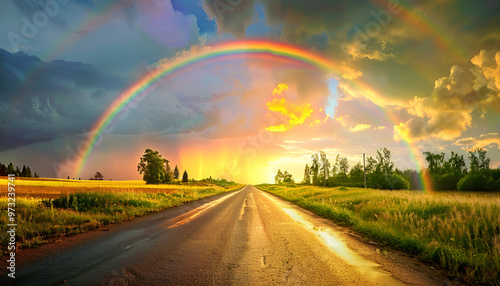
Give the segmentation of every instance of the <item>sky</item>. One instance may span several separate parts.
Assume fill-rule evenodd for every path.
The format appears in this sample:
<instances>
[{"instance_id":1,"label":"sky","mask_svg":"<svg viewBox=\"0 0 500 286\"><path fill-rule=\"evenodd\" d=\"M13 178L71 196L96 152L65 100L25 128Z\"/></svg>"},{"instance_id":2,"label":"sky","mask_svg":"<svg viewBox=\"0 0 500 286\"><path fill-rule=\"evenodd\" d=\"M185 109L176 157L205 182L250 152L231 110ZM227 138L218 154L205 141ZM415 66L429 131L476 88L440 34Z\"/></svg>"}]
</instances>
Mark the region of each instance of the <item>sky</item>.
<instances>
[{"instance_id":1,"label":"sky","mask_svg":"<svg viewBox=\"0 0 500 286\"><path fill-rule=\"evenodd\" d=\"M324 150L331 162L337 154L348 158L351 166L362 161L363 155L375 157L378 148L390 148L397 169L418 169L426 166L421 152L456 152L465 156L474 148L485 148L493 168L499 168L500 161L500 2L493 0L474 1L358 0L351 1L247 0L7 0L0 3L0 162L27 165L43 177L88 179L99 170L107 180L141 180L136 164L146 148L157 150L175 166L187 171L191 178L200 179L211 176L246 183L272 182L278 169L290 171L296 181L302 181L305 163L310 163L312 153ZM306 57L299 60L291 54L280 56L270 53L250 53L252 42L305 53ZM230 55L230 45L249 46L249 52ZM117 109L116 103L135 90L137 95ZM223 52L209 59L202 56L218 49ZM160 73L179 64L183 66L170 73ZM146 85L140 83L150 75L157 75Z\"/></svg>"}]
</instances>

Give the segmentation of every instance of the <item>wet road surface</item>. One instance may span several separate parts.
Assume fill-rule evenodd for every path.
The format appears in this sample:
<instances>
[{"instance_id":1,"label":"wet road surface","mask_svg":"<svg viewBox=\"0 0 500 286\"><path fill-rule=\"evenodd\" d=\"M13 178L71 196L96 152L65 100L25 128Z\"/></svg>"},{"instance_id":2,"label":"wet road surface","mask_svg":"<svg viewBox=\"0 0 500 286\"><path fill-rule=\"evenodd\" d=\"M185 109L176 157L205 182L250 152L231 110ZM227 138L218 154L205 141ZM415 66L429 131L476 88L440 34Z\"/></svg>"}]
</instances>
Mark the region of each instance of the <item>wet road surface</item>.
<instances>
[{"instance_id":1,"label":"wet road surface","mask_svg":"<svg viewBox=\"0 0 500 286\"><path fill-rule=\"evenodd\" d=\"M252 186L247 186L240 190L194 202L124 224L118 230L106 233L75 247L56 253L18 270L14 285L298 285L406 285L393 277L391 273L381 270L379 264L365 259L348 248L334 230L324 226L318 227L316 217L289 203L259 190Z\"/></svg>"}]
</instances>

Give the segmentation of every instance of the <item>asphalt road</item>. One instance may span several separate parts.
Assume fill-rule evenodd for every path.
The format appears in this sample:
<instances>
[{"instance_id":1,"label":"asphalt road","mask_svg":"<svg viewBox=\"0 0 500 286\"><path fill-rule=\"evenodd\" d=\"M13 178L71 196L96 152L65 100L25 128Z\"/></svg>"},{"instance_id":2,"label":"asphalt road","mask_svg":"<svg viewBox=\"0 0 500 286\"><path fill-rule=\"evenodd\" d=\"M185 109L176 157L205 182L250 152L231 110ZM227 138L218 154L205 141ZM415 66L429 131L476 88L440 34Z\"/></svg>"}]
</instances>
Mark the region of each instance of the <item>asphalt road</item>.
<instances>
[{"instance_id":1,"label":"asphalt road","mask_svg":"<svg viewBox=\"0 0 500 286\"><path fill-rule=\"evenodd\" d=\"M314 217L289 203L258 190L252 186L247 186L241 190L198 201L124 224L115 231L111 231L79 245L56 253L20 269L16 274L15 285L298 285L402 285L391 273L380 270L380 265L363 258L350 249L328 228L315 226Z\"/></svg>"}]
</instances>

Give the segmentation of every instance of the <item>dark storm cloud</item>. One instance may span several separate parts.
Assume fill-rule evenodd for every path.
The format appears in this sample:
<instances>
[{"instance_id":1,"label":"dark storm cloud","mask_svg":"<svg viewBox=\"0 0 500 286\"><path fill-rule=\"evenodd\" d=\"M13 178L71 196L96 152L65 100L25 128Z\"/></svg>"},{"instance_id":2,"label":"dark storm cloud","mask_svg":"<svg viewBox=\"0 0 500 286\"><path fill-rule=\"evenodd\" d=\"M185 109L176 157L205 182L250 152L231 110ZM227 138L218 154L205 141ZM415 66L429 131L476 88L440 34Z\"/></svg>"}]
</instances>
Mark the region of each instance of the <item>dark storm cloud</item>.
<instances>
[{"instance_id":1,"label":"dark storm cloud","mask_svg":"<svg viewBox=\"0 0 500 286\"><path fill-rule=\"evenodd\" d=\"M0 145L0 151L36 142L49 140L64 134L74 134L89 126L95 121L95 117L106 107L106 95L124 88L128 83L125 79L101 70L94 66L77 62L69 62L60 60L52 61L47 63L42 61L37 57L20 52L13 54L0 49L0 112L0 121L2 125L2 135L8 136L9 140L1 140ZM96 104L103 100L103 104Z\"/></svg>"}]
</instances>

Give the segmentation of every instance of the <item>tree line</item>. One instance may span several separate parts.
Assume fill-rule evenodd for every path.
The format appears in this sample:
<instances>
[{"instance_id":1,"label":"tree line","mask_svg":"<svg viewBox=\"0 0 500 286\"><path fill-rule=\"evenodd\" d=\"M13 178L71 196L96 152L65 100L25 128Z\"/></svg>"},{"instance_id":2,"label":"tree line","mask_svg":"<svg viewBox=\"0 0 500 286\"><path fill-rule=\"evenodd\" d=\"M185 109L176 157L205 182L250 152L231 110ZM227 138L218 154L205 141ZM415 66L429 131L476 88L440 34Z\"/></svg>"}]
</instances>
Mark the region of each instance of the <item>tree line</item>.
<instances>
[{"instance_id":1,"label":"tree line","mask_svg":"<svg viewBox=\"0 0 500 286\"><path fill-rule=\"evenodd\" d=\"M36 172L32 173L31 168L28 166L23 165L22 169L18 166L14 167L13 163L11 162L7 165L2 164L4 163L0 163L0 176L8 176L8 174L15 174L15 176L20 177L34 177L38 178L39 176Z\"/></svg>"},{"instance_id":2,"label":"tree line","mask_svg":"<svg viewBox=\"0 0 500 286\"><path fill-rule=\"evenodd\" d=\"M429 167L418 171L410 169L404 171L397 169L391 159L391 153L389 149L383 148L376 151L376 158L370 156L366 158L365 167L360 161L350 168L348 159L337 154L333 164L329 160L325 152L321 151L312 155L310 165L306 164L304 171L304 176L301 184L332 187L334 186L363 187L366 175L366 186L370 188L385 189L421 189L419 178L425 176L431 179L434 190L488 191L500 190L500 169L494 170L489 168L490 160L486 155L486 149L476 149L468 152L469 169L463 156L452 152L449 159L445 161L445 153L436 154L429 152L423 153ZM278 170L275 179L275 183L293 183L292 175L285 171Z\"/></svg>"},{"instance_id":3,"label":"tree line","mask_svg":"<svg viewBox=\"0 0 500 286\"><path fill-rule=\"evenodd\" d=\"M425 152L423 153L428 164L428 166L426 170L433 184L434 189L439 190L481 191L496 191L500 190L500 169L490 169L490 159L486 155L487 151L481 148L477 148L468 152L469 169L467 167L466 162L464 157L455 153L452 151L448 160L445 160L446 153L437 153Z\"/></svg>"},{"instance_id":4,"label":"tree line","mask_svg":"<svg viewBox=\"0 0 500 286\"><path fill-rule=\"evenodd\" d=\"M143 175L143 180L148 184L164 184L173 183L175 180L179 180L180 172L177 166L172 170L170 166L170 161L164 158L158 151L154 151L150 149L146 149L139 162L137 168L138 172ZM182 182L187 183L189 179L187 171L185 170L182 177Z\"/></svg>"}]
</instances>

